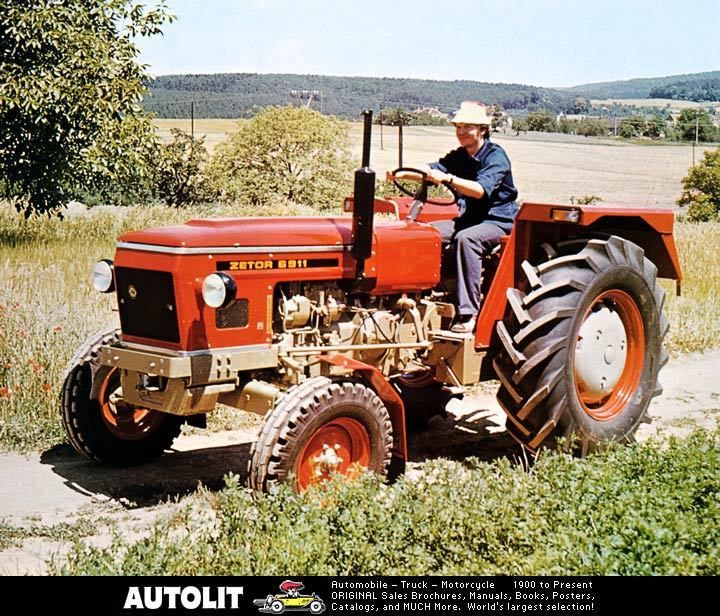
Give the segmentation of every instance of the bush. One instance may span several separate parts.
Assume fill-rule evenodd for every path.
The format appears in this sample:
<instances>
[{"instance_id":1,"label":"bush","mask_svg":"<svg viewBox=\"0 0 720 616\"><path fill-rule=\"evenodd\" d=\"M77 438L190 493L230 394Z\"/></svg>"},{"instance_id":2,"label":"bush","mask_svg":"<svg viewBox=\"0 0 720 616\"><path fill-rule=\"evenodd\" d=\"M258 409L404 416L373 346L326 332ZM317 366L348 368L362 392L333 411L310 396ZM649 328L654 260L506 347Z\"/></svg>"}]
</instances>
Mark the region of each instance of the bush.
<instances>
[{"instance_id":1,"label":"bush","mask_svg":"<svg viewBox=\"0 0 720 616\"><path fill-rule=\"evenodd\" d=\"M587 118L584 118L578 122L576 133L582 136L603 136L607 135L608 131L604 120Z\"/></svg>"},{"instance_id":2,"label":"bush","mask_svg":"<svg viewBox=\"0 0 720 616\"><path fill-rule=\"evenodd\" d=\"M158 523L147 538L133 544L119 538L108 548L76 547L64 572L75 575L119 574L130 575L285 575L289 570L298 575L486 575L499 574L522 575L717 575L720 571L720 474L720 430L713 433L698 431L686 438L618 448L580 460L558 453L543 454L530 473L504 459L494 463L434 461L427 464L420 479L402 478L390 487L368 476L351 483L337 482L323 490L297 495L284 486L267 495L251 495L239 486L237 477L229 477L225 491L209 496L205 510L175 518L176 524Z\"/></svg>"},{"instance_id":3,"label":"bush","mask_svg":"<svg viewBox=\"0 0 720 616\"><path fill-rule=\"evenodd\" d=\"M202 172L208 160L208 154L204 144L205 137L197 138L183 131L173 128L171 132L173 137L172 141L162 147L154 176L154 191L157 197L168 205L176 207L205 202L212 196L207 181Z\"/></svg>"},{"instance_id":4,"label":"bush","mask_svg":"<svg viewBox=\"0 0 720 616\"><path fill-rule=\"evenodd\" d=\"M717 206L712 203L709 198L704 195L700 195L691 202L688 208L686 219L691 222L713 222L718 221L719 216Z\"/></svg>"},{"instance_id":5,"label":"bush","mask_svg":"<svg viewBox=\"0 0 720 616\"><path fill-rule=\"evenodd\" d=\"M335 118L325 116L311 109L286 106L266 108L240 126L240 130L218 146L208 168L207 173L211 187L223 201L248 203L254 205L265 206L284 201L311 205L320 210L338 208L343 196L352 192L352 164L348 144L348 124Z\"/></svg>"},{"instance_id":6,"label":"bush","mask_svg":"<svg viewBox=\"0 0 720 616\"><path fill-rule=\"evenodd\" d=\"M688 218L695 221L708 220L717 220L720 209L720 148L706 152L701 162L690 169L689 174L682 179L683 192L677 202L680 206L689 205Z\"/></svg>"}]
</instances>

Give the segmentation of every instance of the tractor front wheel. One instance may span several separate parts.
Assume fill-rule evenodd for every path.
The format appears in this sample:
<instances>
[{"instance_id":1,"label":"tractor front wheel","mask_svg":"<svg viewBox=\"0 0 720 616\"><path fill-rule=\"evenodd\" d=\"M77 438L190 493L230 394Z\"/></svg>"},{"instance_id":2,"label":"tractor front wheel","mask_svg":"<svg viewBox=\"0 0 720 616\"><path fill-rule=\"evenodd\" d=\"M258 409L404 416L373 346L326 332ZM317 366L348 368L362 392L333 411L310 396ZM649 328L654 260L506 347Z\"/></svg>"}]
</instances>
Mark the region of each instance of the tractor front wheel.
<instances>
[{"instance_id":1,"label":"tractor front wheel","mask_svg":"<svg viewBox=\"0 0 720 616\"><path fill-rule=\"evenodd\" d=\"M288 390L277 405L266 417L257 442L253 446L249 468L249 486L257 490L266 490L271 483L291 481L299 492L327 480L334 474L353 476L368 469L385 476L391 458L392 426L386 407L372 389L357 381L335 381L325 377L314 377Z\"/></svg>"},{"instance_id":2,"label":"tractor front wheel","mask_svg":"<svg viewBox=\"0 0 720 616\"><path fill-rule=\"evenodd\" d=\"M508 415L507 429L520 443L532 452L564 436L569 446L583 455L608 441L631 442L640 424L650 421L647 411L652 397L662 392L657 375L669 357L661 345L669 325L662 313L664 292L656 280L657 269L638 245L619 237L611 236L607 238L576 240L559 244L551 259L535 267L526 261L522 267L527 279L526 293L514 289L509 292L510 315L496 326L501 349L493 364L501 382L498 399Z\"/></svg>"},{"instance_id":3,"label":"tractor front wheel","mask_svg":"<svg viewBox=\"0 0 720 616\"><path fill-rule=\"evenodd\" d=\"M73 447L84 456L95 461L114 466L130 466L150 461L163 453L180 433L183 418L148 409L140 408L125 402L123 398L119 371L115 368L99 365L99 350L101 346L117 340L117 331L109 330L90 338L72 361L66 372L62 390L62 422L69 440Z\"/></svg>"}]
</instances>

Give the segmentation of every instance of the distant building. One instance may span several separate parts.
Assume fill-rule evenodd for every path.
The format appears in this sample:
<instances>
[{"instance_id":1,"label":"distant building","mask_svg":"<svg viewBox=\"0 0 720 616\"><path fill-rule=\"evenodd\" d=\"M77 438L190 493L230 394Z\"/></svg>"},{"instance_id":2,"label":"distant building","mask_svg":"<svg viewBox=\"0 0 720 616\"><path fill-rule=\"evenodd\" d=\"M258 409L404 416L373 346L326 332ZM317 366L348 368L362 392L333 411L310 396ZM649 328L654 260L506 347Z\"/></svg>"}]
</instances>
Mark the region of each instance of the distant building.
<instances>
[{"instance_id":1,"label":"distant building","mask_svg":"<svg viewBox=\"0 0 720 616\"><path fill-rule=\"evenodd\" d=\"M413 113L424 113L434 118L449 120L449 114L444 113L440 111L437 107L423 107L415 109Z\"/></svg>"}]
</instances>

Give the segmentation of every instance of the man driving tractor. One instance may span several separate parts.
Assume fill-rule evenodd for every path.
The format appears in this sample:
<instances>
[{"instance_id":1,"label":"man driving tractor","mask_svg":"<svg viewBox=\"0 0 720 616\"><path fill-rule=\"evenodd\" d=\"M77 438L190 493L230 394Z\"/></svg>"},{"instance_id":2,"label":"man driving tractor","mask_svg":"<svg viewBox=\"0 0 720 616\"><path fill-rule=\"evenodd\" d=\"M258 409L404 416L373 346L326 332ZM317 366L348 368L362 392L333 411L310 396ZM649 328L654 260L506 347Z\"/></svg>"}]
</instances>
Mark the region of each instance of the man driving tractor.
<instances>
[{"instance_id":1,"label":"man driving tractor","mask_svg":"<svg viewBox=\"0 0 720 616\"><path fill-rule=\"evenodd\" d=\"M477 315L479 311L482 270L482 257L490 252L499 242L501 237L510 233L518 208L516 201L518 193L513 181L510 161L504 149L489 140L491 119L485 106L473 101L464 101L452 119L460 146L429 166L418 168L427 174L426 179L436 184L449 185L459 193L459 217L432 223L442 234L443 243L450 243L455 246L457 266L457 317L451 331L458 333L470 333L474 331ZM413 174L400 172L399 177L413 179Z\"/></svg>"}]
</instances>

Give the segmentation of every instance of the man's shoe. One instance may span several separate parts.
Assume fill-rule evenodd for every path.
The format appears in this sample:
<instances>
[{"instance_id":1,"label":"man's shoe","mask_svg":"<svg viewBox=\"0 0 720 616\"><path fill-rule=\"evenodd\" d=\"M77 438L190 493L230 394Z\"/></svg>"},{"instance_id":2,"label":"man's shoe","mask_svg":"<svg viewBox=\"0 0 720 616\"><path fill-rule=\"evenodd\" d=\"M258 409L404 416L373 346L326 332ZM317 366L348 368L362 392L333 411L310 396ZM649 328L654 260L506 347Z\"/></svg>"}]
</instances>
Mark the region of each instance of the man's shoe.
<instances>
[{"instance_id":1,"label":"man's shoe","mask_svg":"<svg viewBox=\"0 0 720 616\"><path fill-rule=\"evenodd\" d=\"M458 321L451 327L451 331L455 333L473 333L475 328L476 322L476 317L464 317L460 316Z\"/></svg>"}]
</instances>

